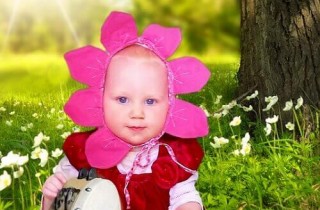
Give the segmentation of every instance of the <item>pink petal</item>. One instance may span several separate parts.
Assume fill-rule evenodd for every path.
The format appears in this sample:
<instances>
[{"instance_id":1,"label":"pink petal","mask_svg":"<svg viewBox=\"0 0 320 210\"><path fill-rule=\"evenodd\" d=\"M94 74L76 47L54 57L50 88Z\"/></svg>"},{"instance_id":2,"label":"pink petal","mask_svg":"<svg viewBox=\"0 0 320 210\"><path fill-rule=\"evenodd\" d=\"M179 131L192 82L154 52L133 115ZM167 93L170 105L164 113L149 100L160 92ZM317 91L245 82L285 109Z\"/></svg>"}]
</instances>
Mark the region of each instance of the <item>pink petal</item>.
<instances>
[{"instance_id":1,"label":"pink petal","mask_svg":"<svg viewBox=\"0 0 320 210\"><path fill-rule=\"evenodd\" d=\"M110 14L104 23L101 30L101 42L108 51L113 53L124 47L124 45L126 45L133 40L136 40L138 35L138 31L133 17L129 14L120 12L111 12Z\"/></svg>"},{"instance_id":2,"label":"pink petal","mask_svg":"<svg viewBox=\"0 0 320 210\"><path fill-rule=\"evenodd\" d=\"M145 39L150 41L155 49L160 55L164 59L165 59L172 55L179 45L181 41L181 32L179 28L174 28L164 27L156 24L152 24L147 27L143 33L142 37Z\"/></svg>"},{"instance_id":3,"label":"pink petal","mask_svg":"<svg viewBox=\"0 0 320 210\"><path fill-rule=\"evenodd\" d=\"M69 99L69 101L65 104L64 109L67 114L74 122L82 126L102 126L104 122L102 103L103 94L102 89L95 89L91 88L89 89L79 90L74 93Z\"/></svg>"},{"instance_id":4,"label":"pink petal","mask_svg":"<svg viewBox=\"0 0 320 210\"><path fill-rule=\"evenodd\" d=\"M189 57L183 57L185 58L181 58L168 62L169 67L172 71L174 75L174 91L176 94L196 92L200 90L207 82L210 76L210 72L206 67L205 65L195 58Z\"/></svg>"},{"instance_id":5,"label":"pink petal","mask_svg":"<svg viewBox=\"0 0 320 210\"><path fill-rule=\"evenodd\" d=\"M195 138L204 136L208 134L208 128L207 117L202 109L192 104L182 100L177 99L173 101L171 114L168 117L168 123L166 127L165 132L174 136L185 138Z\"/></svg>"},{"instance_id":6,"label":"pink petal","mask_svg":"<svg viewBox=\"0 0 320 210\"><path fill-rule=\"evenodd\" d=\"M104 128L101 128L90 135L87 141L85 151L89 163L92 167L99 168L109 168L114 166L118 164L128 153L130 149L130 146L121 140L119 139L108 130Z\"/></svg>"},{"instance_id":7,"label":"pink petal","mask_svg":"<svg viewBox=\"0 0 320 210\"><path fill-rule=\"evenodd\" d=\"M80 48L69 52L65 54L65 58L73 78L78 81L89 85L94 86L102 87L104 82L104 76L106 71L107 65L107 60L108 58L106 52L92 46L85 46L87 47Z\"/></svg>"}]
</instances>

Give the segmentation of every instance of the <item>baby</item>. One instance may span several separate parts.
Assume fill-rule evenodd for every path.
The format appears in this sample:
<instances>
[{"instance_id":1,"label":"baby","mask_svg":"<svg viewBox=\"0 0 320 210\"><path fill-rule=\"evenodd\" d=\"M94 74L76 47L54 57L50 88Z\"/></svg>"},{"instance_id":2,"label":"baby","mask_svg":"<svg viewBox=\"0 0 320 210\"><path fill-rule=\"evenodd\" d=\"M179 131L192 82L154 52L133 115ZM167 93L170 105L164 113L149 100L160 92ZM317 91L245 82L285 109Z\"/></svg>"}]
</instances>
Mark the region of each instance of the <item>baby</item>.
<instances>
[{"instance_id":1,"label":"baby","mask_svg":"<svg viewBox=\"0 0 320 210\"><path fill-rule=\"evenodd\" d=\"M189 93L200 90L209 78L209 72L202 63L191 57L180 58L172 61L165 61L175 50L180 43L181 35L178 28L167 28L154 24L149 26L139 38L137 34L137 29L133 19L129 14L118 12L112 12L107 19L102 28L101 41L108 52L89 46L69 52L65 56L72 75L76 80L88 84L88 88L74 93L65 106L66 113L77 123L84 126L95 126L95 130L88 132L74 133L67 138L63 147L66 156L61 160L54 174L48 178L43 187L43 209L49 209L55 198L66 182L70 179L78 176L78 170L95 168L98 176L112 181L118 190L123 209L150 210L148 209L161 210L168 209L172 210L197 209L203 208L200 196L195 186L198 176L197 170L203 157L203 151L195 138L205 136L208 131L206 116L201 109L191 104L176 98L177 94Z\"/></svg>"}]
</instances>

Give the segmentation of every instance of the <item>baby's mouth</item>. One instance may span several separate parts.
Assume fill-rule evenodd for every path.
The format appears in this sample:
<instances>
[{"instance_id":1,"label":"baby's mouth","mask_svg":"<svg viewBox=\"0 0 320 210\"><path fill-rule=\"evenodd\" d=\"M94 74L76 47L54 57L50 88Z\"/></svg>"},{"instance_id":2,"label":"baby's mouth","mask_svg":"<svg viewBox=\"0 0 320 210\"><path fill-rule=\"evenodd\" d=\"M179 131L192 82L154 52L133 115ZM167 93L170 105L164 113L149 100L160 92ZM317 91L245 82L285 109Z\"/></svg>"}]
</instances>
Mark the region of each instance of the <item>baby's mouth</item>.
<instances>
[{"instance_id":1,"label":"baby's mouth","mask_svg":"<svg viewBox=\"0 0 320 210\"><path fill-rule=\"evenodd\" d=\"M141 126L127 126L130 130L137 131L141 131L145 129L147 127Z\"/></svg>"}]
</instances>

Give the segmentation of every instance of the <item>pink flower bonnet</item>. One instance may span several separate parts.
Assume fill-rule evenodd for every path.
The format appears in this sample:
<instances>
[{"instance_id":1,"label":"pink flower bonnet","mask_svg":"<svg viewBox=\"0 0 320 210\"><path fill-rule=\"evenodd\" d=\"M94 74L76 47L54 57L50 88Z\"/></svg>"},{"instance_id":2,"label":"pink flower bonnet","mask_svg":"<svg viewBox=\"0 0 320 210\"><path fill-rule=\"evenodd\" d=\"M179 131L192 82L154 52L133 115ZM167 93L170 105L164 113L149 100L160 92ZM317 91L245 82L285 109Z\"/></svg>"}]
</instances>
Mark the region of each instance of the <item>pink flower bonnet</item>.
<instances>
[{"instance_id":1,"label":"pink flower bonnet","mask_svg":"<svg viewBox=\"0 0 320 210\"><path fill-rule=\"evenodd\" d=\"M76 91L65 105L64 109L68 116L76 123L82 126L96 127L98 129L91 134L87 141L85 151L88 160L92 167L99 168L108 168L117 165L126 155L133 146L116 137L107 127L104 118L103 98L105 82L105 77L110 59L118 52L126 47L134 44L138 44L147 48L154 52L165 63L168 72L169 90L169 109L166 122L162 133L154 139L148 141L156 141L165 133L182 138L193 138L205 136L208 132L208 127L206 115L202 109L190 103L176 98L176 94L182 94L196 92L200 90L206 83L209 79L210 73L206 67L197 59L190 57L185 57L167 61L166 59L173 54L180 43L181 39L181 33L179 28L169 28L154 24L149 25L144 31L141 36L138 36L138 29L132 16L128 14L120 12L112 12L108 17L104 23L101 30L101 42L106 49L104 50L91 46L86 46L69 52L65 54L65 58L73 78L82 83L87 84L87 88Z\"/></svg>"}]
</instances>

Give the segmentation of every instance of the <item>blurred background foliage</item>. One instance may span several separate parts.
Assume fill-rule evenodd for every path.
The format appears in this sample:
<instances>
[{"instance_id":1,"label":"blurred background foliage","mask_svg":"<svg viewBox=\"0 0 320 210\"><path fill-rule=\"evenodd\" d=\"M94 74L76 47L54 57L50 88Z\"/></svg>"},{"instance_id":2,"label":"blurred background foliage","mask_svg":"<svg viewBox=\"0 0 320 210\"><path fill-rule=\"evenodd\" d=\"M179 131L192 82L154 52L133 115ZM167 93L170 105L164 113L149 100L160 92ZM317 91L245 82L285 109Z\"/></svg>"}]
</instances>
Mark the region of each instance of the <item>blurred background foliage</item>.
<instances>
[{"instance_id":1,"label":"blurred background foliage","mask_svg":"<svg viewBox=\"0 0 320 210\"><path fill-rule=\"evenodd\" d=\"M233 88L236 82L234 78L239 66L240 48L239 40L240 22L240 10L238 0L190 0L186 1L178 0L173 1L165 0L151 1L135 0L11 0L0 0L0 102L13 97L26 100L47 98L48 93L55 94L61 92L61 95L68 96L69 90L79 88L71 78L63 57L64 53L73 49L87 45L102 47L100 40L100 29L103 22L110 12L114 10L132 13L136 20L140 33L148 24L157 23L170 27L181 27L183 39L174 57L178 57L186 55L194 56L203 61L212 72L211 80L209 85L215 94L225 94L229 86L225 83L231 83ZM224 85L215 85L219 78ZM46 94L44 98L42 92Z\"/></svg>"},{"instance_id":2,"label":"blurred background foliage","mask_svg":"<svg viewBox=\"0 0 320 210\"><path fill-rule=\"evenodd\" d=\"M92 1L82 0L0 0L0 46L1 54L5 53L26 53L35 52L56 53L60 54L74 48L88 44L99 45L100 33L99 33L101 25L107 15L113 10L118 10L132 13L137 21L138 26L141 32L144 27L153 22L172 27L177 26L182 29L183 39L179 52L187 52L193 54L201 55L208 58L217 54L228 54L239 55L239 41L240 13L239 2L235 0L191 0L187 1L179 0L172 1L168 0L151 1L139 0L96 0Z\"/></svg>"}]
</instances>

